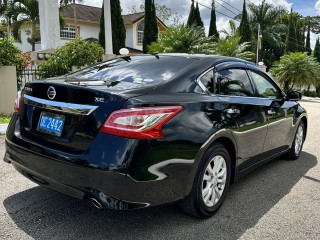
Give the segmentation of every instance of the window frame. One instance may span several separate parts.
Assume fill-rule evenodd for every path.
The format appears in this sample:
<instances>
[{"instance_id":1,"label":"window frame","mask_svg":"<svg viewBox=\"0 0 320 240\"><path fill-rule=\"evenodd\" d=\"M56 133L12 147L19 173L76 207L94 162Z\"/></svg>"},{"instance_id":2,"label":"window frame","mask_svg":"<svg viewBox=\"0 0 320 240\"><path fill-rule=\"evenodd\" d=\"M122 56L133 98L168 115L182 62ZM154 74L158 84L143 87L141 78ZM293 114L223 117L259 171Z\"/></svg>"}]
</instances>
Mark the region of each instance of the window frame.
<instances>
[{"instance_id":1,"label":"window frame","mask_svg":"<svg viewBox=\"0 0 320 240\"><path fill-rule=\"evenodd\" d=\"M216 72L215 77L215 83L216 81L218 85L219 84L219 88L220 90L220 84L219 82L218 84L218 79L219 73L220 71L231 70L243 70L246 74L250 83L250 84L252 88L252 92L253 96L244 96L228 95L221 94L217 94L215 95L220 96L237 97L245 97L249 98L256 97L256 88L253 84L252 80L248 73L247 68L241 67L226 67L228 68L223 68Z\"/></svg>"},{"instance_id":2,"label":"window frame","mask_svg":"<svg viewBox=\"0 0 320 240\"><path fill-rule=\"evenodd\" d=\"M255 97L262 99L275 100L283 100L285 99L285 95L281 89L279 87L268 75L261 72L257 71L253 69L248 68L247 71L247 73L252 83L255 90ZM252 72L262 77L266 80L277 90L278 94L278 98L273 99L265 97L259 96L259 94L258 89L251 73Z\"/></svg>"},{"instance_id":3,"label":"window frame","mask_svg":"<svg viewBox=\"0 0 320 240\"><path fill-rule=\"evenodd\" d=\"M67 25L65 26L64 27L64 28L60 29L60 39L65 40L72 40L76 39L77 33L80 35L80 26L77 26L77 30L76 27L73 25ZM72 33L74 32L69 31L65 30L62 30L66 28L70 28L68 29L72 28L76 31L74 31L75 35L75 37L73 38L66 36L61 36L62 32L67 33Z\"/></svg>"},{"instance_id":4,"label":"window frame","mask_svg":"<svg viewBox=\"0 0 320 240\"><path fill-rule=\"evenodd\" d=\"M205 87L201 81L201 78L205 75L211 71L213 71L213 78L214 82L216 82L216 74L217 76L215 69L215 67L212 67L208 69L201 74L200 75L196 80L196 82L205 94L209 95L210 96L214 96L217 94L212 93ZM216 88L215 90L215 84L214 85L212 80L211 84L213 85L212 88L215 93Z\"/></svg>"}]
</instances>

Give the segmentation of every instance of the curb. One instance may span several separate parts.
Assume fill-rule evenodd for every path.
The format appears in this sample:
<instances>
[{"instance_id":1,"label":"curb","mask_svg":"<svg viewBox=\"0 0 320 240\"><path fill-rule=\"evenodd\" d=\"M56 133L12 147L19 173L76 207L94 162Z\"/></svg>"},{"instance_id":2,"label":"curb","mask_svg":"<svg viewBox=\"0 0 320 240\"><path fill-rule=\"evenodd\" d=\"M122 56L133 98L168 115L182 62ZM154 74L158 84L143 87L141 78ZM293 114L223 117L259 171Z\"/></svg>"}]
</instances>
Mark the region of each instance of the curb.
<instances>
[{"instance_id":1,"label":"curb","mask_svg":"<svg viewBox=\"0 0 320 240\"><path fill-rule=\"evenodd\" d=\"M0 135L5 135L7 128L9 124L0 124Z\"/></svg>"}]
</instances>

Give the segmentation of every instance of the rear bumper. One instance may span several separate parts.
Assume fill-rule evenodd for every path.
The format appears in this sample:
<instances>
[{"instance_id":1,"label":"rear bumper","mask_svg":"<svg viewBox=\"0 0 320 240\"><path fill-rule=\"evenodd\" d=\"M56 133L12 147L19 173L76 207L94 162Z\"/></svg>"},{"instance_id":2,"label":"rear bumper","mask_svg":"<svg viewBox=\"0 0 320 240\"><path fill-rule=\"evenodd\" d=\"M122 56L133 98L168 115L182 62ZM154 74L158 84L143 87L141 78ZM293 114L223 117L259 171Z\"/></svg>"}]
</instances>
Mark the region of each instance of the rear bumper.
<instances>
[{"instance_id":1,"label":"rear bumper","mask_svg":"<svg viewBox=\"0 0 320 240\"><path fill-rule=\"evenodd\" d=\"M123 159L118 156L109 156L105 160L96 158L104 153L99 153L100 149L92 149L81 155L72 155L68 154L44 147L22 136L19 131L19 118L13 119L8 129L5 143L6 151L4 161L12 164L16 170L29 179L40 185L71 196L81 199L89 199L93 197L101 202L105 206L111 209L122 210L139 208L178 201L188 194L191 187L187 184L193 168L193 160L173 159L156 163L150 167L141 165L142 159L135 160L132 156L136 156L133 146L139 143L126 144L131 147L131 156L118 151L109 151L120 154ZM140 174L134 174L134 168L141 168L151 170L144 175L142 180L138 179L142 171L135 171ZM103 134L101 137L111 137ZM127 141L137 141L132 139ZM114 164L118 161L118 165ZM150 176L148 181L147 176Z\"/></svg>"}]
</instances>

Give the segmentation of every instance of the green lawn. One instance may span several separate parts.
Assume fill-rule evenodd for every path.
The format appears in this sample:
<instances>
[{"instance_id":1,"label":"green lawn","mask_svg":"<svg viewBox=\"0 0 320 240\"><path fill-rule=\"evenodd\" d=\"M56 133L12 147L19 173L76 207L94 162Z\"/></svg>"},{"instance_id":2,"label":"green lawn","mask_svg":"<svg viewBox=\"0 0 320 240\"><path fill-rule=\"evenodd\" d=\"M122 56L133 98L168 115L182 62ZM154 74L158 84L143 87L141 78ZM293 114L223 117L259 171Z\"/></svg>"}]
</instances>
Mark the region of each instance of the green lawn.
<instances>
[{"instance_id":1,"label":"green lawn","mask_svg":"<svg viewBox=\"0 0 320 240\"><path fill-rule=\"evenodd\" d=\"M0 124L5 124L10 122L11 116L5 115L0 115Z\"/></svg>"}]
</instances>

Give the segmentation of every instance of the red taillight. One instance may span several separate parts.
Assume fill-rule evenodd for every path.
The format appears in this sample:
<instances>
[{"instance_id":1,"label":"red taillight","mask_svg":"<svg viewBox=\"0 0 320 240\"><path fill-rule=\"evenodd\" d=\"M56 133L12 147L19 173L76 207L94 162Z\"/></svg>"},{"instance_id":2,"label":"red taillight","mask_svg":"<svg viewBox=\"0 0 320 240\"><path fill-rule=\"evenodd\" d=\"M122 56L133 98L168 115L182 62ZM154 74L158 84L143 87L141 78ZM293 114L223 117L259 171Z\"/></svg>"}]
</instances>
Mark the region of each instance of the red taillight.
<instances>
[{"instance_id":1,"label":"red taillight","mask_svg":"<svg viewBox=\"0 0 320 240\"><path fill-rule=\"evenodd\" d=\"M139 108L123 109L112 112L100 129L100 132L109 134L128 138L143 139L148 139L163 138L164 136L161 130L163 125L167 122L177 114L183 109L181 106L169 106L167 107L145 107Z\"/></svg>"},{"instance_id":2,"label":"red taillight","mask_svg":"<svg viewBox=\"0 0 320 240\"><path fill-rule=\"evenodd\" d=\"M15 101L14 110L15 112L19 113L20 109L20 105L21 95L21 91L18 91Z\"/></svg>"}]
</instances>

